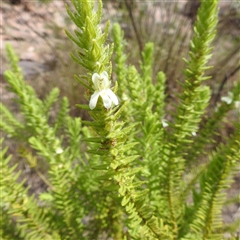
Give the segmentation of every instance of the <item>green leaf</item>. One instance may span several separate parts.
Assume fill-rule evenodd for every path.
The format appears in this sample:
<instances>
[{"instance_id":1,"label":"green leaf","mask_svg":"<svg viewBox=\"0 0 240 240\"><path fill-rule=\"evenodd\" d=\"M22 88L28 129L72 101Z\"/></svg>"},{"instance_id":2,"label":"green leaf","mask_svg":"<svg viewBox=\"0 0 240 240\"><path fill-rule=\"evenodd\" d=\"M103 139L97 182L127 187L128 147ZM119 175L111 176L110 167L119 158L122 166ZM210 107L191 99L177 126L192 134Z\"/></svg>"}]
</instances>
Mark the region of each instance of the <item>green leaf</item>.
<instances>
[{"instance_id":1,"label":"green leaf","mask_svg":"<svg viewBox=\"0 0 240 240\"><path fill-rule=\"evenodd\" d=\"M124 196L122 200L121 205L123 206L127 205L131 198L129 197L131 196Z\"/></svg>"}]
</instances>

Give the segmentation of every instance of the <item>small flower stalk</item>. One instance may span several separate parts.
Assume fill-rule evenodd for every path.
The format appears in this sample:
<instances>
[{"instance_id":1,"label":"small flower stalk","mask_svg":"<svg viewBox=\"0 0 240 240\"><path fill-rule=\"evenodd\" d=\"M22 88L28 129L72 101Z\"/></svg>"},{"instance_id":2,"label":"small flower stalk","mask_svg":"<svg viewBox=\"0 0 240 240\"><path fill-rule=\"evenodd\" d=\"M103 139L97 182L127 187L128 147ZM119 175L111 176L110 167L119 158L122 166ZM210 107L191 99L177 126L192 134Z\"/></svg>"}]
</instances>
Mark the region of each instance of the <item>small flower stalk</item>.
<instances>
[{"instance_id":1,"label":"small flower stalk","mask_svg":"<svg viewBox=\"0 0 240 240\"><path fill-rule=\"evenodd\" d=\"M104 70L101 74L95 73L92 75L92 79L93 85L95 91L91 96L89 104L89 106L91 110L95 108L96 107L99 96L102 98L104 107L107 109L111 108L112 104L117 105L119 104L118 98L117 97L113 91L110 88L111 81L109 81L108 77L108 73L105 71Z\"/></svg>"}]
</instances>

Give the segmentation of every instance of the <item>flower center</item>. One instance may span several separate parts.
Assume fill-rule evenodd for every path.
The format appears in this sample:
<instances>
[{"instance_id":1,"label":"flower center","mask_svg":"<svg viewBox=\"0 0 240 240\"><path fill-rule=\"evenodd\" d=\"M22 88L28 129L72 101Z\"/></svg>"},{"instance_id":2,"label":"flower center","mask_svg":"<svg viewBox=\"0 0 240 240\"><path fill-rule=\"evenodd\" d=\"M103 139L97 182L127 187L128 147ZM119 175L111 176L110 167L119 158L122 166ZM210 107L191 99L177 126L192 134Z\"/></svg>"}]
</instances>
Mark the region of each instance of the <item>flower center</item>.
<instances>
[{"instance_id":1,"label":"flower center","mask_svg":"<svg viewBox=\"0 0 240 240\"><path fill-rule=\"evenodd\" d=\"M104 82L103 84L104 79L103 78L99 78L98 83L98 90L100 91L105 89L104 86Z\"/></svg>"}]
</instances>

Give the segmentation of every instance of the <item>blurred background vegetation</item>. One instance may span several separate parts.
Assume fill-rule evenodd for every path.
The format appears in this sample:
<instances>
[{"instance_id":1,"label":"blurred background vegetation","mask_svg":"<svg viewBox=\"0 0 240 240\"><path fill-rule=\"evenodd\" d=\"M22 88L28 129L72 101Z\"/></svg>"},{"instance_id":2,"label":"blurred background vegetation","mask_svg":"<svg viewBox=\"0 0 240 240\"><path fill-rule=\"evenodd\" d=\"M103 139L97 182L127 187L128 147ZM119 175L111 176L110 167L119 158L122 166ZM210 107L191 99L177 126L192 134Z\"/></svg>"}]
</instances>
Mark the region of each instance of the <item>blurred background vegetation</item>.
<instances>
[{"instance_id":1,"label":"blurred background vegetation","mask_svg":"<svg viewBox=\"0 0 240 240\"><path fill-rule=\"evenodd\" d=\"M17 104L13 101L14 95L6 90L6 84L3 78L3 72L8 66L4 46L6 42L10 42L20 58L20 65L24 72L26 81L35 88L41 99L54 87L59 87L62 96L67 96L70 102L72 116L79 116L84 119L90 118L86 113L75 106L75 104L85 102L83 95L84 90L74 78L75 74L83 74L84 70L70 58L69 52L75 52L76 48L66 35L63 29L74 30L74 26L69 20L65 10L65 4L72 5L66 0L58 1L40 0L36 1L18 0L4 0L1 6L1 13L3 17L3 24L1 28L3 43L1 47L2 62L0 72L1 101L17 114L18 112ZM173 105L177 103L176 96L181 87L178 83L184 81L182 71L184 64L183 58L188 58L189 42L193 33L193 24L200 4L198 0L186 1L168 1L126 0L117 1L103 0L103 17L102 22L103 26L110 18L111 24L119 22L124 32L127 58L128 63L134 65L139 69L139 62L144 44L150 41L155 43L153 81L158 71L165 71L167 79L167 104L167 114L174 110ZM208 110L210 114L216 107L222 96L225 96L235 81L239 81L240 61L239 57L240 43L240 1L228 1L220 1L219 22L217 36L214 43L213 57L210 63L213 67L206 73L213 78L206 83L212 88L212 98ZM13 161L18 161L28 180L26 184L31 186L30 190L36 194L44 185L34 170L30 169L21 151L21 145L5 136L10 152L14 154ZM226 122L216 137L217 141L222 140L234 131L232 120L236 120L239 116L237 111L233 111L226 117ZM44 172L45 166L41 166L39 171ZM112 35L110 30L109 41L112 42ZM171 117L169 113L166 117L171 122ZM240 186L235 186L235 189L240 189ZM112 79L116 78L113 73ZM51 114L54 115L54 108Z\"/></svg>"},{"instance_id":2,"label":"blurred background vegetation","mask_svg":"<svg viewBox=\"0 0 240 240\"><path fill-rule=\"evenodd\" d=\"M22 66L26 74L26 80L31 80L41 96L48 92L54 86L58 86L62 94L67 96L70 100L72 108L71 114L88 118L80 110L74 107L76 103L84 101L82 91L73 77L74 74L81 74L82 70L69 56L69 52L74 52L76 48L64 33L64 29L74 29L65 12L65 4L69 4L69 1L50 1L42 0L29 2L24 0L5 0L2 7L3 13L3 41L12 43L20 57ZM178 81L183 82L182 70L184 66L183 58L188 57L189 41L193 32L193 25L199 4L199 0L170 2L160 1L137 1L133 0L111 1L107 0L103 2L104 12L103 24L110 18L111 23L119 22L124 30L127 53L129 63L138 66L144 44L149 41L154 42L155 46L153 80L159 70L164 71L167 77L167 90L168 100L174 100L179 87ZM220 99L232 85L233 81L239 79L240 21L240 3L235 1L220 1L220 7L218 33L214 45L214 53L210 64L214 66L208 73L212 76L212 80L207 83L211 85L213 94L210 106L214 107ZM6 68L7 64L5 58L2 65ZM109 39L111 42L111 31Z\"/></svg>"}]
</instances>

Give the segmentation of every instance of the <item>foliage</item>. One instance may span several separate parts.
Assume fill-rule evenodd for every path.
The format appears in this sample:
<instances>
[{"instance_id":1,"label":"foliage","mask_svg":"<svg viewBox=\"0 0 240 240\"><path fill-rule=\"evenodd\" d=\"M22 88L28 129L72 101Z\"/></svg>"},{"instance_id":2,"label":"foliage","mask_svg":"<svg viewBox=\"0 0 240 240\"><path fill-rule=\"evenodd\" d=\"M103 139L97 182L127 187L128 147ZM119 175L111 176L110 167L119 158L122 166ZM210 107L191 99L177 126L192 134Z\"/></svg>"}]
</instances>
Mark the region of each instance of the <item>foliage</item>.
<instances>
[{"instance_id":1,"label":"foliage","mask_svg":"<svg viewBox=\"0 0 240 240\"><path fill-rule=\"evenodd\" d=\"M239 102L240 86L237 82L228 97L224 99L207 121L206 111L211 95L211 90L205 83L210 77L204 75L212 50L211 44L214 38L217 24L217 0L209 1L202 1L194 28L194 35L190 45L189 59L185 61L186 65L184 73L185 81L181 84L182 90L178 95L179 103L173 112L170 121L165 120L167 112L165 108L166 100L165 89L166 75L162 72L158 72L157 76L153 76L153 61L154 47L153 43L147 43L143 50L139 70L134 66L128 64L124 46L123 33L118 23L113 26L114 46L106 43L110 23L102 31L100 24L102 13L102 1L95 12L93 1L72 0L75 11L67 7L68 14L77 27L73 34L66 32L69 37L80 49L71 57L86 70L86 74L75 77L85 88L85 99L91 101L96 91L103 93L101 78L98 83L92 81L93 74L106 72L110 77L112 73L111 57L114 50L114 67L113 71L116 75L115 85L111 90L119 96L120 104L109 109L105 108L100 97L95 108L91 111L88 105L78 104L78 107L88 112L92 121L85 121L79 118L74 118L69 115L69 105L67 97L59 100L59 89L53 89L43 101L38 98L33 88L26 83L18 66L18 60L11 47L6 45L12 68L4 73L10 90L16 94L21 113L20 119L15 116L2 103L0 109L2 117L1 128L10 138L14 138L19 144L18 150L29 165L39 176L45 184L44 190L38 195L30 195L25 180L18 182L23 177L21 172L16 173L17 163L12 167L6 148L1 151L2 168L1 181L1 208L3 219L1 223L1 233L4 239L144 239L221 239L226 231L234 236L235 227L239 220L229 225L223 224L221 211L227 199L225 190L229 187L238 166L240 152L239 123L235 123L235 132L227 139L226 144L222 143L206 154L206 148L213 140L216 132L227 114ZM42 160L47 166L46 172L42 172L38 167ZM54 117L51 111L55 105Z\"/></svg>"}]
</instances>

